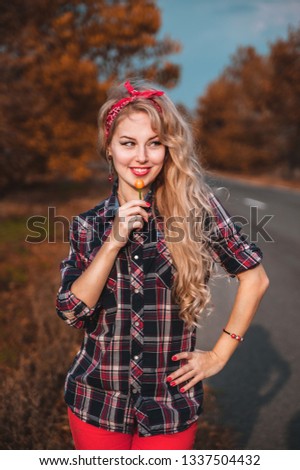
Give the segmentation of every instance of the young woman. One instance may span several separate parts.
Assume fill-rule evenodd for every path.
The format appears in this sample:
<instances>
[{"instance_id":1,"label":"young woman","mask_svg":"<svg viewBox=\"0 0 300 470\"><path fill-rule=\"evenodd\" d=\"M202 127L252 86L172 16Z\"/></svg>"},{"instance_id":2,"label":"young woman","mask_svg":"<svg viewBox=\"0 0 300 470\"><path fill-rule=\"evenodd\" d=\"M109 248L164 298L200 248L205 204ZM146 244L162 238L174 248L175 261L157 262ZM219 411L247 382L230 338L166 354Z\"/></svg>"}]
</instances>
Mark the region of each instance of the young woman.
<instances>
[{"instance_id":1,"label":"young woman","mask_svg":"<svg viewBox=\"0 0 300 470\"><path fill-rule=\"evenodd\" d=\"M99 138L101 155L109 161L109 179L113 183L111 195L94 208L74 218L70 233L70 254L62 263L62 284L57 295L57 310L60 317L73 327L85 329L83 343L67 375L65 389L70 425L76 449L192 449L203 398L202 380L219 372L226 364L245 334L268 286L268 278L261 264L262 254L257 246L245 240L221 203L204 181L204 172L194 151L191 130L172 102L164 93L144 84L128 82L112 90L99 115ZM196 330L200 315L210 300L209 279L215 268L215 263L220 263L229 276L238 278L239 283L233 308L216 344L211 351L195 350Z\"/></svg>"}]
</instances>

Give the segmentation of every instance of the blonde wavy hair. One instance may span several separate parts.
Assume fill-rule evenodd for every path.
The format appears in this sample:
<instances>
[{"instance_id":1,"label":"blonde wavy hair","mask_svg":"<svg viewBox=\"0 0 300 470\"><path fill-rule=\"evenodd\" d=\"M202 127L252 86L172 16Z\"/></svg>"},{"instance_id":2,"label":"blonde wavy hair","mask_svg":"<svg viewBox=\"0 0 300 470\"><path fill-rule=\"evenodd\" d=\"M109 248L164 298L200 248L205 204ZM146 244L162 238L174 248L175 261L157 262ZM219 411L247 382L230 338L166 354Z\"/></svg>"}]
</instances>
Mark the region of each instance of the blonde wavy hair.
<instances>
[{"instance_id":1,"label":"blonde wavy hair","mask_svg":"<svg viewBox=\"0 0 300 470\"><path fill-rule=\"evenodd\" d=\"M167 246L170 252L175 269L174 282L172 288L173 297L180 306L179 316L186 324L188 328L199 326L200 315L210 302L211 296L208 281L214 269L214 263L208 248L210 240L210 234L214 229L214 216L209 200L212 190L204 181L204 172L195 149L191 127L166 94L153 97L162 109L161 114L149 99L139 98L125 106L119 113L112 124L108 137L105 134L105 122L107 114L115 102L129 95L123 84L110 89L107 102L101 107L98 118L99 132L99 139L98 143L100 155L107 160L107 148L110 143L115 130L120 120L134 112L144 112L148 114L153 128L158 135L161 143L166 146L167 151L164 165L155 182L155 201L157 209L164 221L164 235ZM134 88L140 91L154 89L148 82L143 81L129 80ZM172 220L172 228L178 228L183 234L182 240L173 242L168 220Z\"/></svg>"}]
</instances>

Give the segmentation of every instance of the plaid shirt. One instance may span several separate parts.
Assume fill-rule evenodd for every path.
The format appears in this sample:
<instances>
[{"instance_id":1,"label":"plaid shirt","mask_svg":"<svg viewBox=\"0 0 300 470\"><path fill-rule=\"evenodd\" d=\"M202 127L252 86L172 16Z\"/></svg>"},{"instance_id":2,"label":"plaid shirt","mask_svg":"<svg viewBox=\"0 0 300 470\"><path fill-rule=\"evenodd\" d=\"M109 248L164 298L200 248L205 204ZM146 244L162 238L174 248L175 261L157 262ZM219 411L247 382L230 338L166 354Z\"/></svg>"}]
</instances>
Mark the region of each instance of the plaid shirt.
<instances>
[{"instance_id":1,"label":"plaid shirt","mask_svg":"<svg viewBox=\"0 0 300 470\"><path fill-rule=\"evenodd\" d=\"M110 196L93 209L74 218L70 233L70 254L61 264L62 283L57 296L57 314L70 325L85 330L83 343L68 372L65 384L65 401L75 414L83 421L111 431L132 433L136 424L140 436L177 433L186 429L197 420L202 410L203 390L201 381L185 393L179 393L179 387L172 387L166 381L167 376L179 368L179 364L171 360L172 356L181 351L191 351L195 350L196 328L188 330L183 321L179 319L179 306L171 297L171 288L174 277L174 268L169 251L164 240L162 219L154 207L154 216L149 208L149 221L144 226L143 231L132 231L127 244L119 251L104 288L96 305L91 309L70 291L72 284L91 263L100 247L109 235L115 212L119 206L116 194L118 183L116 179ZM218 229L210 247L214 261L220 263L231 276L260 264L262 253L256 245L247 243L218 199L211 193L211 201L217 219ZM144 199L152 204L153 184Z\"/></svg>"}]
</instances>

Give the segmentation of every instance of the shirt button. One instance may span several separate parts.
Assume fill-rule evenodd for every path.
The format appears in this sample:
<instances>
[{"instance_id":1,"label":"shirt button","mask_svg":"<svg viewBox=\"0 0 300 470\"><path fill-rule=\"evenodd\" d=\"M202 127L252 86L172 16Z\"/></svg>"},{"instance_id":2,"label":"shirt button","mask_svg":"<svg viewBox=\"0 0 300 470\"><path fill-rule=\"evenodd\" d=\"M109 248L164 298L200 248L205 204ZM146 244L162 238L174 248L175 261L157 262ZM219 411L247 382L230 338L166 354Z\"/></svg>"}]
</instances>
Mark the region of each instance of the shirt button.
<instances>
[{"instance_id":1,"label":"shirt button","mask_svg":"<svg viewBox=\"0 0 300 470\"><path fill-rule=\"evenodd\" d=\"M136 394L138 392L137 389L133 388L132 391L133 394Z\"/></svg>"},{"instance_id":2,"label":"shirt button","mask_svg":"<svg viewBox=\"0 0 300 470\"><path fill-rule=\"evenodd\" d=\"M139 358L138 354L137 356L136 354L134 357L134 360L138 360Z\"/></svg>"},{"instance_id":3,"label":"shirt button","mask_svg":"<svg viewBox=\"0 0 300 470\"><path fill-rule=\"evenodd\" d=\"M139 259L139 256L138 255L134 255L134 259L137 259L135 260Z\"/></svg>"},{"instance_id":4,"label":"shirt button","mask_svg":"<svg viewBox=\"0 0 300 470\"><path fill-rule=\"evenodd\" d=\"M135 323L135 326L139 326L140 324L140 322L139 321L135 321L134 325Z\"/></svg>"},{"instance_id":5,"label":"shirt button","mask_svg":"<svg viewBox=\"0 0 300 470\"><path fill-rule=\"evenodd\" d=\"M135 294L136 293L139 293L139 289L134 289Z\"/></svg>"}]
</instances>

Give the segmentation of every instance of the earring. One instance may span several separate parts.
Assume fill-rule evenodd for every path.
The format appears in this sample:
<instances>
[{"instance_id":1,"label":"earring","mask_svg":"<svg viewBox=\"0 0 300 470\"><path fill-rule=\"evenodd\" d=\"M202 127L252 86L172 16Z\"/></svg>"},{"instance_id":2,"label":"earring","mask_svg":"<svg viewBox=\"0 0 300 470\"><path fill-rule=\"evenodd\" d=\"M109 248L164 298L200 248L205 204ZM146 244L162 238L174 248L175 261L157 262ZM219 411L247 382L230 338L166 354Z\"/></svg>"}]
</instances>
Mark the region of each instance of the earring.
<instances>
[{"instance_id":1,"label":"earring","mask_svg":"<svg viewBox=\"0 0 300 470\"><path fill-rule=\"evenodd\" d=\"M111 156L109 155L107 155L108 160L109 170L108 181L112 183L113 181L113 160Z\"/></svg>"}]
</instances>

